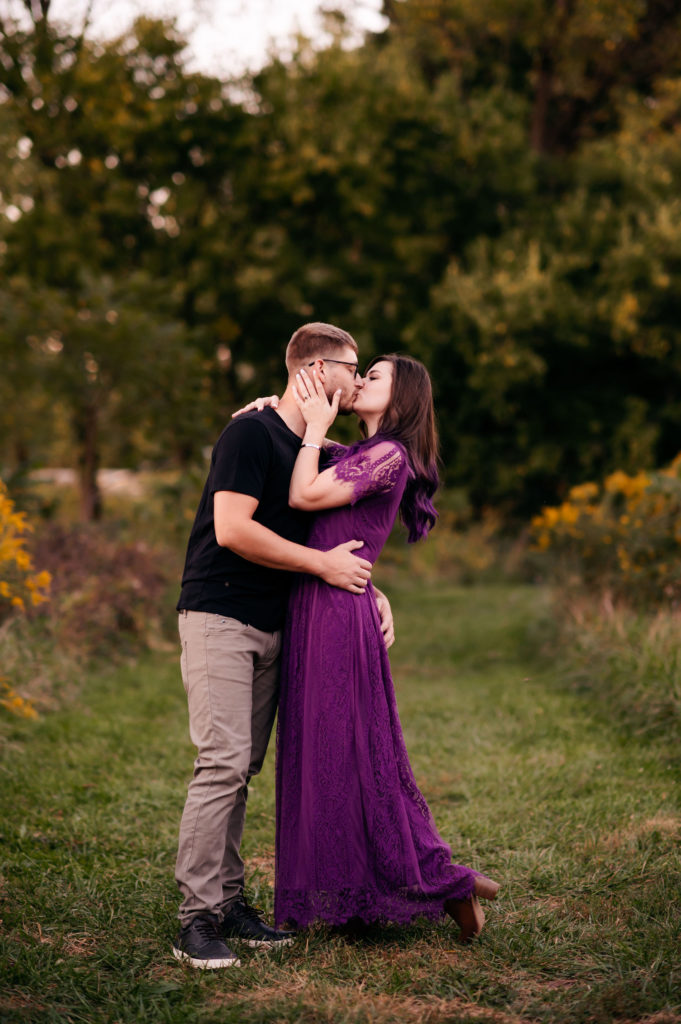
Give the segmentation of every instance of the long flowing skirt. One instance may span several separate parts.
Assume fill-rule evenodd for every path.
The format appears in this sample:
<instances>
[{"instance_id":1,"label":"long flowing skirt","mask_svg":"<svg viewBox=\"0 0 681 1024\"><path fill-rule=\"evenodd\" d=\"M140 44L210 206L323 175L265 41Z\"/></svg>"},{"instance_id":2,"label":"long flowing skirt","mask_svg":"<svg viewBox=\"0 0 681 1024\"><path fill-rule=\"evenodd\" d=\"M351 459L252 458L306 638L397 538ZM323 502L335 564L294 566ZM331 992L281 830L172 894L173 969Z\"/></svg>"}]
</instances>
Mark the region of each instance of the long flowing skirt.
<instances>
[{"instance_id":1,"label":"long flowing skirt","mask_svg":"<svg viewBox=\"0 0 681 1024\"><path fill-rule=\"evenodd\" d=\"M419 916L441 917L445 898L466 899L471 895L477 871L452 863L451 850L439 835L425 799L416 784L403 739L387 653L380 629L380 621L371 586L361 597L329 586L313 577L302 577L294 584L284 642L277 747L277 816L275 916L278 925L288 922L302 928L316 920L339 925L353 918L405 924Z\"/></svg>"}]
</instances>

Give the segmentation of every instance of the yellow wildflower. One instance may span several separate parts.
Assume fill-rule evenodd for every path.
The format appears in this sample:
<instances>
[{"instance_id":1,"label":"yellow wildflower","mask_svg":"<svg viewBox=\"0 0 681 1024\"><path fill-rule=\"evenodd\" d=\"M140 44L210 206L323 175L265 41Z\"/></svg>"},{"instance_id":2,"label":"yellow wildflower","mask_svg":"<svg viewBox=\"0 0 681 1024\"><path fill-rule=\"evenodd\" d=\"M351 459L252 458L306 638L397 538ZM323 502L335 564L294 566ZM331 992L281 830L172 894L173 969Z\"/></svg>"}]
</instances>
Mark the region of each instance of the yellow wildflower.
<instances>
[{"instance_id":1,"label":"yellow wildflower","mask_svg":"<svg viewBox=\"0 0 681 1024\"><path fill-rule=\"evenodd\" d=\"M0 680L0 705L12 713L16 715L30 719L36 719L38 714L31 701L23 698L16 694L5 680Z\"/></svg>"},{"instance_id":2,"label":"yellow wildflower","mask_svg":"<svg viewBox=\"0 0 681 1024\"><path fill-rule=\"evenodd\" d=\"M576 507L568 502L564 502L560 507L558 511L561 520L568 524L574 524L578 519L581 511Z\"/></svg>"},{"instance_id":3,"label":"yellow wildflower","mask_svg":"<svg viewBox=\"0 0 681 1024\"><path fill-rule=\"evenodd\" d=\"M569 492L569 498L574 502L587 502L597 497L600 489L596 483L588 482L572 487Z\"/></svg>"},{"instance_id":4,"label":"yellow wildflower","mask_svg":"<svg viewBox=\"0 0 681 1024\"><path fill-rule=\"evenodd\" d=\"M545 525L550 528L556 525L560 519L560 513L558 508L554 507L546 507L543 512Z\"/></svg>"},{"instance_id":5,"label":"yellow wildflower","mask_svg":"<svg viewBox=\"0 0 681 1024\"><path fill-rule=\"evenodd\" d=\"M27 552L23 550L17 550L14 560L17 568L26 571L30 570L32 566L31 559Z\"/></svg>"},{"instance_id":6,"label":"yellow wildflower","mask_svg":"<svg viewBox=\"0 0 681 1024\"><path fill-rule=\"evenodd\" d=\"M630 477L622 471L618 470L606 478L604 482L605 490L609 493L627 493Z\"/></svg>"}]
</instances>

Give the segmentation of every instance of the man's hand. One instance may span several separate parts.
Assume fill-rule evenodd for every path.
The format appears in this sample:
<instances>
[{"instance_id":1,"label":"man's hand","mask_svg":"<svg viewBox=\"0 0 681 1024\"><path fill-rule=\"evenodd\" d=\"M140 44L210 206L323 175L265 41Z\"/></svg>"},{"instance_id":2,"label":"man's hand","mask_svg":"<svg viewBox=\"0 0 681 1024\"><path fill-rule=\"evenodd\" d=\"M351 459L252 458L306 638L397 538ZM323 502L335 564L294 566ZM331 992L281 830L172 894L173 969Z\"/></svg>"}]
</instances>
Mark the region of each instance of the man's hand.
<instances>
[{"instance_id":1,"label":"man's hand","mask_svg":"<svg viewBox=\"0 0 681 1024\"><path fill-rule=\"evenodd\" d=\"M261 412L264 408L269 406L275 409L278 407L279 401L279 397L275 395L265 397L261 397L256 399L244 407L236 411L232 415L232 419L246 412L255 411Z\"/></svg>"},{"instance_id":2,"label":"man's hand","mask_svg":"<svg viewBox=\"0 0 681 1024\"><path fill-rule=\"evenodd\" d=\"M355 594L361 594L365 592L368 581L371 575L372 564L367 560L352 554L352 551L364 546L363 542L358 540L351 540L322 553L324 564L323 571L319 574L323 580L331 585L347 590Z\"/></svg>"},{"instance_id":3,"label":"man's hand","mask_svg":"<svg viewBox=\"0 0 681 1024\"><path fill-rule=\"evenodd\" d=\"M389 600L381 591L374 587L374 592L376 597L376 601L381 621L381 627L385 643L387 648L391 647L395 640L394 623L393 616Z\"/></svg>"}]
</instances>

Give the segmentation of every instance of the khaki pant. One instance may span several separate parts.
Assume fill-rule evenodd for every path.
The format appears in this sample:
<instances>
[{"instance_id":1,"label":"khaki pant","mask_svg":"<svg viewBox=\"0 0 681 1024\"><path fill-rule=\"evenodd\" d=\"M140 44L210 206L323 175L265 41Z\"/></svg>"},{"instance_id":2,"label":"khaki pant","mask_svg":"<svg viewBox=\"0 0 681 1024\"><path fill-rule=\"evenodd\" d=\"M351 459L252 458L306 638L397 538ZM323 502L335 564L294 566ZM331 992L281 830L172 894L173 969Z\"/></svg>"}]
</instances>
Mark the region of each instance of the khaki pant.
<instances>
[{"instance_id":1,"label":"khaki pant","mask_svg":"<svg viewBox=\"0 0 681 1024\"><path fill-rule=\"evenodd\" d=\"M178 917L183 925L199 912L210 912L221 917L244 887L244 865L239 853L245 816L248 782L262 767L275 715L278 695L278 660L282 634L264 632L233 619L210 613L183 611L179 617L182 676L188 699L191 738L198 751L181 822L175 877L183 897Z\"/></svg>"}]
</instances>

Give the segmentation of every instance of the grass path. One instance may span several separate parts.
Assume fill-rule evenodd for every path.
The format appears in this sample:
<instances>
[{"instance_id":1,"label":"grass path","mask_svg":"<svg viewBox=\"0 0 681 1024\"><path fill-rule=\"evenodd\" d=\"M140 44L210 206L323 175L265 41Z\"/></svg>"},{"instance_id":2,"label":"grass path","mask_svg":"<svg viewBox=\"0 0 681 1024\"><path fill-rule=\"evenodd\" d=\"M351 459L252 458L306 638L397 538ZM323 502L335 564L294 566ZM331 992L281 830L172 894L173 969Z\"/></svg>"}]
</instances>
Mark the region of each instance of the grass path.
<instances>
[{"instance_id":1,"label":"grass path","mask_svg":"<svg viewBox=\"0 0 681 1024\"><path fill-rule=\"evenodd\" d=\"M568 685L567 670L541 655L543 593L528 587L457 588L396 582L391 589L399 635L392 658L403 724L417 778L456 857L504 881L503 897L488 911L488 926L477 945L462 950L448 924L378 929L352 940L316 928L281 955L246 954L243 969L204 977L176 964L169 955L177 899L172 874L177 828L193 753L188 740L184 699L174 659L162 655L89 681L77 706L34 723L2 721L0 728L0 1021L147 1022L254 1022L460 1024L466 1022L584 1024L616 1021L681 1022L681 874L678 739L643 743L623 734ZM271 910L273 862L273 758L252 788L245 846L250 890L260 904Z\"/></svg>"}]
</instances>

